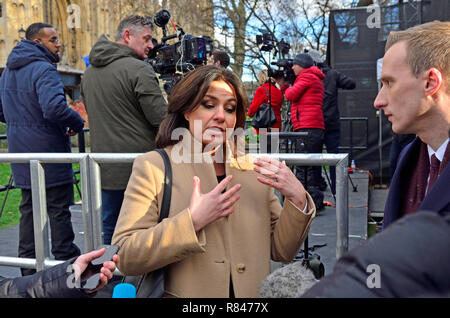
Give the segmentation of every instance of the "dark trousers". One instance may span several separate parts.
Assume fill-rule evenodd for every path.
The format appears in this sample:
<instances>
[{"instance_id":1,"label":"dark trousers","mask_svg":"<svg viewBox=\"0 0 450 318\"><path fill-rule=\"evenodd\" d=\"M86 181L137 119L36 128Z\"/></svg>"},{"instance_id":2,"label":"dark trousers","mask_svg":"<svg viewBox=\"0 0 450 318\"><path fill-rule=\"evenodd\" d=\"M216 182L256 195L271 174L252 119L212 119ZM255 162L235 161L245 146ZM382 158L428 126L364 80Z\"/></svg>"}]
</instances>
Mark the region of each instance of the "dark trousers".
<instances>
[{"instance_id":1,"label":"dark trousers","mask_svg":"<svg viewBox=\"0 0 450 318\"><path fill-rule=\"evenodd\" d=\"M74 238L74 234L71 221L71 214L68 207L73 203L73 183L59 186L48 188L46 190L47 212L49 220L51 236L51 251L56 260L66 260L76 256L80 255L80 250L73 242ZM19 248L18 253L19 257L28 258L35 258L35 248L33 218L32 197L30 189L22 189L22 199L19 208L21 215L19 229ZM29 269L21 268L22 276L30 275L36 272L34 269Z\"/></svg>"},{"instance_id":2,"label":"dark trousers","mask_svg":"<svg viewBox=\"0 0 450 318\"><path fill-rule=\"evenodd\" d=\"M300 129L295 132L307 132L309 136L305 139L306 143L306 152L309 153L322 153L324 134L324 130L320 129L310 129ZM321 182L321 166L311 166L307 167L308 173L307 187L314 186L319 186ZM298 166L296 170L297 172L297 176L301 182L305 185L306 181L304 174L304 167ZM296 153L305 153L305 151L300 142L298 141L296 145Z\"/></svg>"},{"instance_id":3,"label":"dark trousers","mask_svg":"<svg viewBox=\"0 0 450 318\"><path fill-rule=\"evenodd\" d=\"M323 194L320 188L322 178L321 175L321 166L310 166L306 167L302 166L296 166L296 176L305 187L305 188L309 193L311 195L318 210L323 208ZM306 143L306 153L322 153L323 145L324 134L324 130L318 129L306 128L308 129L300 129L295 132L307 132L309 136L305 139ZM305 150L300 139L296 144L296 153L305 153ZM306 175L304 174L306 169Z\"/></svg>"},{"instance_id":4,"label":"dark trousers","mask_svg":"<svg viewBox=\"0 0 450 318\"><path fill-rule=\"evenodd\" d=\"M102 212L103 234L103 239L105 245L110 245L119 214L124 197L125 190L102 190Z\"/></svg>"},{"instance_id":5,"label":"dark trousers","mask_svg":"<svg viewBox=\"0 0 450 318\"><path fill-rule=\"evenodd\" d=\"M325 133L324 138L324 142L326 147L327 153L334 154L339 153L340 137L340 130L338 129L335 129L331 130L326 130ZM332 193L336 193L336 170L335 166L330 166L330 173L331 185Z\"/></svg>"}]
</instances>

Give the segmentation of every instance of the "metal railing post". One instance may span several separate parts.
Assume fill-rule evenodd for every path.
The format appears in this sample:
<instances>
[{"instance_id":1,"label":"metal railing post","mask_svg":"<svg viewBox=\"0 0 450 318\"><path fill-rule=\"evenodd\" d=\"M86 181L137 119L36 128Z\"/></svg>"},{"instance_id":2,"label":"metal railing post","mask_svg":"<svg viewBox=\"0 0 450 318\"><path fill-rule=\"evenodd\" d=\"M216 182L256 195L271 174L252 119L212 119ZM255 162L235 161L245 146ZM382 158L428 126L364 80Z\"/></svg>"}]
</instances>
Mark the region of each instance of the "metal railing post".
<instances>
[{"instance_id":1,"label":"metal railing post","mask_svg":"<svg viewBox=\"0 0 450 318\"><path fill-rule=\"evenodd\" d=\"M45 260L50 257L49 238L48 221L46 199L45 176L43 167L40 161L36 160L30 160L31 185L32 195L33 218L36 260L36 267L37 271L45 270Z\"/></svg>"},{"instance_id":2,"label":"metal railing post","mask_svg":"<svg viewBox=\"0 0 450 318\"><path fill-rule=\"evenodd\" d=\"M95 248L93 234L93 225L91 208L90 183L90 174L89 159L88 154L79 160L80 166L80 171L81 189L83 201L82 202L82 216L84 227L85 250L90 251Z\"/></svg>"},{"instance_id":3,"label":"metal railing post","mask_svg":"<svg viewBox=\"0 0 450 318\"><path fill-rule=\"evenodd\" d=\"M277 154L254 154L255 157L259 157L263 156L272 157L280 161L286 161L287 164L304 165L336 165L336 221L337 225L336 232L336 258L338 259L342 256L344 252L348 251L349 243L349 224L348 201L348 162L349 154L289 154L279 153Z\"/></svg>"},{"instance_id":4,"label":"metal railing post","mask_svg":"<svg viewBox=\"0 0 450 318\"><path fill-rule=\"evenodd\" d=\"M339 162L336 166L336 216L337 227L336 238L336 258L338 259L348 250L349 244L349 224L348 201L348 156L347 156Z\"/></svg>"},{"instance_id":5,"label":"metal railing post","mask_svg":"<svg viewBox=\"0 0 450 318\"><path fill-rule=\"evenodd\" d=\"M93 239L94 244L94 248L98 248L99 246L103 245L103 235L102 212L101 184L101 176L100 167L98 163L89 155L89 166L90 174L89 178L90 190L90 199L92 219Z\"/></svg>"}]
</instances>

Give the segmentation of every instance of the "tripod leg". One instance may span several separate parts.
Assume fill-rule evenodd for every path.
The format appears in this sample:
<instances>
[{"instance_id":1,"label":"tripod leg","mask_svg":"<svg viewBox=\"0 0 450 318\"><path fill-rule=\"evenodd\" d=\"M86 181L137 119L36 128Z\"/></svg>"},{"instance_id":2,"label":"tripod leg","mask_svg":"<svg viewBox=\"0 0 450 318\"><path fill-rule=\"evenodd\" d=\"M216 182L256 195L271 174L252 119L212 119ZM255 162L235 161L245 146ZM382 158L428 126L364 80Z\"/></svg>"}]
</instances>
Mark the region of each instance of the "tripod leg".
<instances>
[{"instance_id":1,"label":"tripod leg","mask_svg":"<svg viewBox=\"0 0 450 318\"><path fill-rule=\"evenodd\" d=\"M12 188L13 178L14 177L10 176L7 187L6 188L5 196L4 196L2 204L0 211L0 217L1 217L4 210L4 209L9 192L10 189Z\"/></svg>"},{"instance_id":2,"label":"tripod leg","mask_svg":"<svg viewBox=\"0 0 450 318\"><path fill-rule=\"evenodd\" d=\"M74 184L79 195L80 199L82 199L82 195L79 185L80 180L76 178L76 175L80 173L80 172L81 171L78 170L74 171L73 178L73 184Z\"/></svg>"},{"instance_id":3,"label":"tripod leg","mask_svg":"<svg viewBox=\"0 0 450 318\"><path fill-rule=\"evenodd\" d=\"M353 192L359 192L357 190L357 186L355 186L349 173L348 176L348 177L351 183L353 188Z\"/></svg>"},{"instance_id":4,"label":"tripod leg","mask_svg":"<svg viewBox=\"0 0 450 318\"><path fill-rule=\"evenodd\" d=\"M307 235L304 242L304 251L303 256L302 265L309 269L310 267L309 252L308 239L308 235Z\"/></svg>"},{"instance_id":5,"label":"tripod leg","mask_svg":"<svg viewBox=\"0 0 450 318\"><path fill-rule=\"evenodd\" d=\"M325 168L324 166L322 167L324 172L325 172L326 179L328 183L328 185L331 190L332 195L334 200L335 205L336 203L336 199L335 192L332 187L331 184L331 183L328 173Z\"/></svg>"}]
</instances>

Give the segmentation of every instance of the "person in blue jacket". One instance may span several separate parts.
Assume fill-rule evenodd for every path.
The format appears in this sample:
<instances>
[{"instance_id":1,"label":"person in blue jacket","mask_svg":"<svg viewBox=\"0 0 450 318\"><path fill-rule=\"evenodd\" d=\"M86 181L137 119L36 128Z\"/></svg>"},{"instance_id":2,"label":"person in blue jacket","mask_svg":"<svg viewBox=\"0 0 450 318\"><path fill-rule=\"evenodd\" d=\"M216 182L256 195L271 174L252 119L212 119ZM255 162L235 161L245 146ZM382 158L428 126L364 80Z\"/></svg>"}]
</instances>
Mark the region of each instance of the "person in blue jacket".
<instances>
[{"instance_id":1,"label":"person in blue jacket","mask_svg":"<svg viewBox=\"0 0 450 318\"><path fill-rule=\"evenodd\" d=\"M5 122L8 141L8 152L13 153L71 153L70 137L83 130L84 122L77 112L69 108L66 101L63 85L57 70L56 64L59 60L60 43L55 29L50 24L34 23L27 28L25 38L12 51L7 60L6 67L0 79L0 121ZM57 260L65 260L80 255L80 250L73 242L74 238L69 207L73 201L73 172L71 164L45 164L46 196L48 213L51 227L52 253ZM35 254L30 169L28 164L11 164L15 186L21 189L22 195L20 206L19 257L34 258ZM22 269L22 275L34 274L34 270Z\"/></svg>"}]
</instances>

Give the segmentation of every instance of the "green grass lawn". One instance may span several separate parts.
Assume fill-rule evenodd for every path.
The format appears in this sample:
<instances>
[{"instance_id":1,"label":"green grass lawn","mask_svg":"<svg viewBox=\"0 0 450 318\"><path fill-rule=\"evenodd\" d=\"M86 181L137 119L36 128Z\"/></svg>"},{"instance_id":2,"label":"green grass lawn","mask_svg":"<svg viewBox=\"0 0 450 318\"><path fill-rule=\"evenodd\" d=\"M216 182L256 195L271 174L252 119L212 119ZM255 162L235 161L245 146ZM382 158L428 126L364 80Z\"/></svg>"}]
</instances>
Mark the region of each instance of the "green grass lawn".
<instances>
[{"instance_id":1,"label":"green grass lawn","mask_svg":"<svg viewBox=\"0 0 450 318\"><path fill-rule=\"evenodd\" d=\"M4 209L0 217L0 229L6 228L18 224L20 219L19 205L21 200L21 193L20 189L14 189L9 191L7 198ZM0 187L8 184L9 178L11 174L10 164L0 163ZM4 123L0 123L0 134L6 134L6 127ZM7 140L0 140L0 148L7 149ZM6 192L2 191L0 194L0 208L1 208ZM81 199L74 185L75 202ZM74 170L79 170L79 164L77 163L72 165ZM79 174L76 178L79 179Z\"/></svg>"},{"instance_id":2,"label":"green grass lawn","mask_svg":"<svg viewBox=\"0 0 450 318\"><path fill-rule=\"evenodd\" d=\"M21 198L21 194L19 189L14 189L9 191L8 195L3 212L0 218L0 229L15 225L19 223L20 216L19 209L19 205ZM0 186L7 185L11 174L10 169L10 165L2 163L0 166ZM6 192L0 192L0 209L5 196Z\"/></svg>"},{"instance_id":3,"label":"green grass lawn","mask_svg":"<svg viewBox=\"0 0 450 318\"><path fill-rule=\"evenodd\" d=\"M14 189L9 191L8 195L3 212L0 218L0 229L6 228L18 224L20 219L19 205L21 200L21 193L20 189ZM0 164L0 186L7 185L11 174L10 168L10 164ZM0 192L0 208L6 193L5 191ZM74 185L75 202L81 199L80 198ZM73 170L79 170L79 164L73 164ZM79 176L76 178L79 179Z\"/></svg>"}]
</instances>

